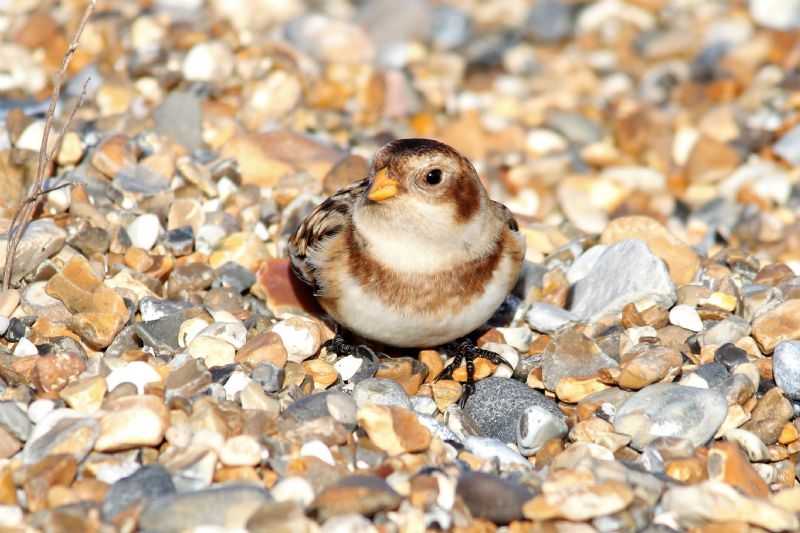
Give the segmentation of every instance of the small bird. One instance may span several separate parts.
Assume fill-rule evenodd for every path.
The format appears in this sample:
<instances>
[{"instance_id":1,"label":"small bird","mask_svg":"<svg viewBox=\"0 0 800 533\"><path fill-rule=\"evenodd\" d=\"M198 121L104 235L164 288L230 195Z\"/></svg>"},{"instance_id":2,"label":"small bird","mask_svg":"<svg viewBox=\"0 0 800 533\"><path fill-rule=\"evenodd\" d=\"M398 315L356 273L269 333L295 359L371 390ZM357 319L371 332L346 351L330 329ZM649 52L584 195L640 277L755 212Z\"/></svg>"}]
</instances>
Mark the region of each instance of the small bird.
<instances>
[{"instance_id":1,"label":"small bird","mask_svg":"<svg viewBox=\"0 0 800 533\"><path fill-rule=\"evenodd\" d=\"M525 242L509 209L489 198L470 160L448 145L430 139L401 139L389 143L376 152L369 176L342 189L320 204L300 225L288 243L293 272L312 288L321 306L335 321L362 338L397 347L436 347L460 339L484 324L513 289L524 257ZM449 353L456 358L438 377L449 377L464 358L467 362L468 384L463 401L473 388L474 358L486 357L498 364L507 363L497 354L476 348L470 340L449 345ZM338 336L326 346L340 354L360 353Z\"/></svg>"}]
</instances>

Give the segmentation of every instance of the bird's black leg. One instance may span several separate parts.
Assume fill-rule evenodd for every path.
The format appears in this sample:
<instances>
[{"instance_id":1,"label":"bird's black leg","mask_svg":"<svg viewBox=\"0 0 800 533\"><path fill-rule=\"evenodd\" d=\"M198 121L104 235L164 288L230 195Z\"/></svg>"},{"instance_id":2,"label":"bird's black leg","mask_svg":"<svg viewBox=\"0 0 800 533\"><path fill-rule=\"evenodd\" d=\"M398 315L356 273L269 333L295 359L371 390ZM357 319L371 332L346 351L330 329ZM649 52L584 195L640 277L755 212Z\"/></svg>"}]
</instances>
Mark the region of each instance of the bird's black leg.
<instances>
[{"instance_id":1,"label":"bird's black leg","mask_svg":"<svg viewBox=\"0 0 800 533\"><path fill-rule=\"evenodd\" d=\"M375 351L365 345L356 345L347 343L343 337L337 333L334 338L328 340L323 343L322 347L332 352L338 356L352 356L370 360L377 363L378 361L378 357Z\"/></svg>"},{"instance_id":2,"label":"bird's black leg","mask_svg":"<svg viewBox=\"0 0 800 533\"><path fill-rule=\"evenodd\" d=\"M474 360L480 357L487 359L497 365L503 364L513 369L512 365L497 353L479 348L470 339L463 339L444 346L445 350L449 356L453 358L452 362L443 369L434 381L451 378L455 369L461 365L464 360L468 377L459 404L463 409L468 398L474 391L475 384L474 375L475 371Z\"/></svg>"}]
</instances>

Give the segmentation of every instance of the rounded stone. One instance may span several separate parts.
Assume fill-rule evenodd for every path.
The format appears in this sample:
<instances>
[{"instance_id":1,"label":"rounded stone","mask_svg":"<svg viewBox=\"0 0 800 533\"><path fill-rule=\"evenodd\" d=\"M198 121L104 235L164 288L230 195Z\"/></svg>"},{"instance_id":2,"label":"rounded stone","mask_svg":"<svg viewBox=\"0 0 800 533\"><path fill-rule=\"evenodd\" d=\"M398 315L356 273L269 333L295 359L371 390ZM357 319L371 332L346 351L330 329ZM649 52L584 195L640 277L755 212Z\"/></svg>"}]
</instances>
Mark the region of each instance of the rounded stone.
<instances>
[{"instance_id":1,"label":"rounded stone","mask_svg":"<svg viewBox=\"0 0 800 533\"><path fill-rule=\"evenodd\" d=\"M794 400L800 400L800 341L792 340L780 342L776 347L772 358L773 366L773 376L778 386L782 388L787 396Z\"/></svg>"},{"instance_id":2,"label":"rounded stone","mask_svg":"<svg viewBox=\"0 0 800 533\"><path fill-rule=\"evenodd\" d=\"M719 391L685 386L673 383L658 383L647 387L634 394L619 407L614 425L615 431L632 436L630 446L640 452L649 442L658 437L680 436L689 440L696 446L702 446L711 439L726 418L728 409L728 401Z\"/></svg>"}]
</instances>

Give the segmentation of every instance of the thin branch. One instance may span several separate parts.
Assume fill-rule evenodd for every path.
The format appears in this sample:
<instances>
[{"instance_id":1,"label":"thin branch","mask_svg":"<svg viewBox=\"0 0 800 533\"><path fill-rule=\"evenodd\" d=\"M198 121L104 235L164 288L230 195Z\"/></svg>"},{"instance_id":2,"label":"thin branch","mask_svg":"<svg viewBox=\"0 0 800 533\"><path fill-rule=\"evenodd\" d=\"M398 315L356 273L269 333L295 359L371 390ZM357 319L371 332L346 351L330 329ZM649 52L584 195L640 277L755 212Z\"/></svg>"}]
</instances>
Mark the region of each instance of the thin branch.
<instances>
[{"instance_id":1,"label":"thin branch","mask_svg":"<svg viewBox=\"0 0 800 533\"><path fill-rule=\"evenodd\" d=\"M76 102L71 109L64 126L60 131L58 136L51 150L47 155L47 160L50 161L54 158L56 152L60 147L68 130L68 126L72 121L77 111L84 103L87 92L88 85L92 78L87 77L83 84L81 92Z\"/></svg>"},{"instance_id":2,"label":"thin branch","mask_svg":"<svg viewBox=\"0 0 800 533\"><path fill-rule=\"evenodd\" d=\"M71 111L51 151L48 153L48 143L57 105L65 76L68 66L78 46L81 35L94 10L96 0L90 0L84 11L59 68L56 75L44 126L42 140L39 153L37 172L31 194L15 215L9 231L3 280L3 292L7 291L10 286L15 253L23 233L35 210L38 202L42 197L42 188L46 169L53 156L59 148L65 134L68 129L78 107L82 104L86 90L86 82L76 105Z\"/></svg>"}]
</instances>

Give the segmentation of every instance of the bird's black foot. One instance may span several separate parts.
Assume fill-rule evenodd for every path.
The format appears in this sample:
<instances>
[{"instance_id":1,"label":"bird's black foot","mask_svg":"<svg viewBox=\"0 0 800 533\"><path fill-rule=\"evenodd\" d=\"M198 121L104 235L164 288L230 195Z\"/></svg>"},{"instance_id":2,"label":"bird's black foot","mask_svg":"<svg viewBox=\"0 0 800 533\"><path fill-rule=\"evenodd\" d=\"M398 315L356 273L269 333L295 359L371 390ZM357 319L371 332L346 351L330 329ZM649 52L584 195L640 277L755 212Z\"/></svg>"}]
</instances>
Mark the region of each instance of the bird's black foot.
<instances>
[{"instance_id":1,"label":"bird's black foot","mask_svg":"<svg viewBox=\"0 0 800 533\"><path fill-rule=\"evenodd\" d=\"M352 356L364 359L368 359L377 364L379 359L376 352L366 345L356 345L347 343L343 337L337 334L333 339L329 339L322 344L322 347L332 352L338 356Z\"/></svg>"},{"instance_id":2,"label":"bird's black foot","mask_svg":"<svg viewBox=\"0 0 800 533\"><path fill-rule=\"evenodd\" d=\"M474 378L475 370L474 361L478 358L485 358L497 365L506 365L513 370L513 366L497 353L479 348L470 339L464 339L447 344L444 346L446 353L453 358L452 362L443 369L435 379L435 381L452 378L454 370L460 366L463 360L465 363L467 375L467 379L463 393L458 403L463 409L469 396L474 392L475 384Z\"/></svg>"}]
</instances>

